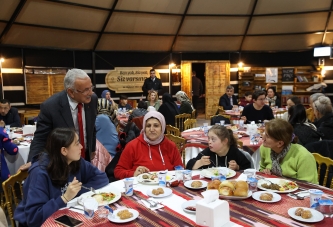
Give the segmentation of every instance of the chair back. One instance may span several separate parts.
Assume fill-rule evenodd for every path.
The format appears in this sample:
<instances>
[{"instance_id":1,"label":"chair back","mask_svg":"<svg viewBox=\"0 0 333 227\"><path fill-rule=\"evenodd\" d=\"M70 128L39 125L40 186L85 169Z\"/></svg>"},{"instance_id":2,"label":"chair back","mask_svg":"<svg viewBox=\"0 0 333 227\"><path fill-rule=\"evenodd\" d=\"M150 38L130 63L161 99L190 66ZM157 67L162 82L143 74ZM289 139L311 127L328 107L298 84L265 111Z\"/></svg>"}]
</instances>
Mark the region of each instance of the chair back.
<instances>
[{"instance_id":1,"label":"chair back","mask_svg":"<svg viewBox=\"0 0 333 227\"><path fill-rule=\"evenodd\" d=\"M197 123L196 119L187 119L186 121L185 119L184 126L184 130L185 130L189 129L194 128L196 127L196 123Z\"/></svg>"},{"instance_id":2,"label":"chair back","mask_svg":"<svg viewBox=\"0 0 333 227\"><path fill-rule=\"evenodd\" d=\"M196 119L196 109L193 109L192 114L191 112L191 117L192 119Z\"/></svg>"},{"instance_id":3,"label":"chair back","mask_svg":"<svg viewBox=\"0 0 333 227\"><path fill-rule=\"evenodd\" d=\"M180 130L177 128L170 125L166 125L166 134L171 134L176 136L180 136Z\"/></svg>"},{"instance_id":4,"label":"chair back","mask_svg":"<svg viewBox=\"0 0 333 227\"><path fill-rule=\"evenodd\" d=\"M324 163L326 165L326 169L323 184L323 186L325 186L327 182L328 175L330 167L331 166L333 166L333 160L329 158L323 156L318 153L312 153L315 159L318 164L317 170L318 174L318 179L320 179L321 168ZM329 185L332 190L333 188L333 181L331 181Z\"/></svg>"},{"instance_id":5,"label":"chair back","mask_svg":"<svg viewBox=\"0 0 333 227\"><path fill-rule=\"evenodd\" d=\"M136 124L136 125L139 129L141 131L143 127L143 122L144 116L139 116L141 117L136 117L132 119L132 122Z\"/></svg>"},{"instance_id":6,"label":"chair back","mask_svg":"<svg viewBox=\"0 0 333 227\"><path fill-rule=\"evenodd\" d=\"M241 148L242 149L239 149L245 156L250 162L251 164L251 168L255 168L254 165L254 161L250 153L249 153L245 151Z\"/></svg>"},{"instance_id":7,"label":"chair back","mask_svg":"<svg viewBox=\"0 0 333 227\"><path fill-rule=\"evenodd\" d=\"M181 133L184 129L184 121L187 119L191 118L191 114L190 114L182 113L184 114L175 115L175 127L179 128L179 129Z\"/></svg>"},{"instance_id":8,"label":"chair back","mask_svg":"<svg viewBox=\"0 0 333 227\"><path fill-rule=\"evenodd\" d=\"M5 209L3 210L7 209L9 217L12 227L13 227L17 226L13 218L14 206L13 207L14 203L16 208L17 207L19 203L20 198L23 199L23 190L22 183L28 176L28 171L21 171L12 176L2 183L2 187L5 195L5 206L4 204ZM17 187L14 186L18 185L19 187L19 193L17 189Z\"/></svg>"},{"instance_id":9,"label":"chair back","mask_svg":"<svg viewBox=\"0 0 333 227\"><path fill-rule=\"evenodd\" d=\"M230 120L230 115L222 114L217 115L211 116L211 125L215 125L215 123L220 123L221 120L224 120L225 122L225 124L229 124L231 123Z\"/></svg>"},{"instance_id":10,"label":"chair back","mask_svg":"<svg viewBox=\"0 0 333 227\"><path fill-rule=\"evenodd\" d=\"M315 121L315 117L314 112L312 108L308 108L307 110L306 108L306 114L307 118L310 122L314 122Z\"/></svg>"},{"instance_id":11,"label":"chair back","mask_svg":"<svg viewBox=\"0 0 333 227\"><path fill-rule=\"evenodd\" d=\"M170 140L174 142L176 145L179 151L180 151L181 147L185 144L186 140L184 138L177 136L176 136L169 134L164 135Z\"/></svg>"},{"instance_id":12,"label":"chair back","mask_svg":"<svg viewBox=\"0 0 333 227\"><path fill-rule=\"evenodd\" d=\"M185 145L181 147L180 151L183 159L183 163L185 167L187 163L186 160L186 148L190 148L192 147L200 149L204 149L208 147L207 146L203 144L199 143L186 143Z\"/></svg>"}]
</instances>

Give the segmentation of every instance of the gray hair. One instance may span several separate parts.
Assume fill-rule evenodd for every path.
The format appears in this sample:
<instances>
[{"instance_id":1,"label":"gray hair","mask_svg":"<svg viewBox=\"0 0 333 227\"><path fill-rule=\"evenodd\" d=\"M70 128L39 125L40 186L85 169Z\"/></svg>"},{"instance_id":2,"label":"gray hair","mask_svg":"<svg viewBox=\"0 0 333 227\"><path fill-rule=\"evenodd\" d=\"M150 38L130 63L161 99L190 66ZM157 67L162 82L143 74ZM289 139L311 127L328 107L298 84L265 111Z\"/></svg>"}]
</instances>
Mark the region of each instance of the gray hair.
<instances>
[{"instance_id":1,"label":"gray hair","mask_svg":"<svg viewBox=\"0 0 333 227\"><path fill-rule=\"evenodd\" d=\"M313 102L315 102L319 97L324 96L326 96L322 93L315 93L311 95L310 96L310 100Z\"/></svg>"},{"instance_id":2,"label":"gray hair","mask_svg":"<svg viewBox=\"0 0 333 227\"><path fill-rule=\"evenodd\" d=\"M70 88L74 88L74 84L76 80L77 79L81 79L90 78L87 74L87 73L80 69L77 69L75 68L67 71L65 78L64 76L64 86L65 90L69 89Z\"/></svg>"},{"instance_id":3,"label":"gray hair","mask_svg":"<svg viewBox=\"0 0 333 227\"><path fill-rule=\"evenodd\" d=\"M332 104L329 98L325 96L321 96L314 102L313 103L313 109L315 109L323 116L327 114L328 113L332 113Z\"/></svg>"},{"instance_id":4,"label":"gray hair","mask_svg":"<svg viewBox=\"0 0 333 227\"><path fill-rule=\"evenodd\" d=\"M226 90L230 89L234 90L234 87L230 85L229 84L226 88Z\"/></svg>"}]
</instances>

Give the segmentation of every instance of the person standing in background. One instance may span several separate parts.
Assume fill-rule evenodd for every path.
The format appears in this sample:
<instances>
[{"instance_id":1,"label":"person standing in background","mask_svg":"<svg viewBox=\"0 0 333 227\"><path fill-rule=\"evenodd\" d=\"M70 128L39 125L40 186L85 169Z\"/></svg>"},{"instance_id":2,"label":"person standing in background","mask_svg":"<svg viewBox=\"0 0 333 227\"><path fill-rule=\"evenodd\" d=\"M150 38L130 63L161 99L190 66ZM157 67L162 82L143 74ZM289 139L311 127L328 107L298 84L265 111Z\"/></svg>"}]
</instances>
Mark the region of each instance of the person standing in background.
<instances>
[{"instance_id":1,"label":"person standing in background","mask_svg":"<svg viewBox=\"0 0 333 227\"><path fill-rule=\"evenodd\" d=\"M2 99L0 102L0 125L1 127L5 127L5 125L10 125L10 127L21 127L20 117L19 116L17 108L11 107L9 100L5 99Z\"/></svg>"},{"instance_id":2,"label":"person standing in background","mask_svg":"<svg viewBox=\"0 0 333 227\"><path fill-rule=\"evenodd\" d=\"M193 106L196 111L196 118L198 114L198 112L197 107L199 99L202 96L203 92L203 87L202 83L200 79L196 77L196 71L192 71L192 100Z\"/></svg>"},{"instance_id":3,"label":"person standing in background","mask_svg":"<svg viewBox=\"0 0 333 227\"><path fill-rule=\"evenodd\" d=\"M142 90L145 96L149 95L148 94L148 91L153 90L158 92L156 93L162 94L162 83L160 79L156 77L155 70L156 69L151 69L150 72L150 77L145 79L144 83L142 87Z\"/></svg>"}]
</instances>

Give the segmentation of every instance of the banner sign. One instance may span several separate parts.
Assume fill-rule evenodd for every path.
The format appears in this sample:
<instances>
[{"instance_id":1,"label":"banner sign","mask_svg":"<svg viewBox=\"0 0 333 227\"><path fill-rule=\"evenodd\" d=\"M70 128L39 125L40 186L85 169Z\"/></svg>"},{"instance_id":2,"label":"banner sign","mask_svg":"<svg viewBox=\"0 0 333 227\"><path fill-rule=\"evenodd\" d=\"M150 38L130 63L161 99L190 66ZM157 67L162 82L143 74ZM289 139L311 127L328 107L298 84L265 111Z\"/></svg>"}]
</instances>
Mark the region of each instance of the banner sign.
<instances>
[{"instance_id":1,"label":"banner sign","mask_svg":"<svg viewBox=\"0 0 333 227\"><path fill-rule=\"evenodd\" d=\"M114 91L117 93L142 93L142 87L144 83L145 79L150 77L150 71L153 67L118 67L108 73L107 74L105 78L105 82L107 86L110 90ZM161 78L160 77L159 73L155 70L156 76L157 78Z\"/></svg>"}]
</instances>

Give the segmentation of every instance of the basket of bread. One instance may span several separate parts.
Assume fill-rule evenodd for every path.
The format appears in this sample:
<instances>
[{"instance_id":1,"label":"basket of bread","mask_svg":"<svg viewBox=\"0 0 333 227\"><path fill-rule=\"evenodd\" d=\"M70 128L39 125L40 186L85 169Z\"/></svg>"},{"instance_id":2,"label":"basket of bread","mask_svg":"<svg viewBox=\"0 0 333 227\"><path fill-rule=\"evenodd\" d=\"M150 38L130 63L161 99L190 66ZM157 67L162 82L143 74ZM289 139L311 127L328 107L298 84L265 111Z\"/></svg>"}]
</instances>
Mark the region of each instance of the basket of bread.
<instances>
[{"instance_id":1,"label":"basket of bread","mask_svg":"<svg viewBox=\"0 0 333 227\"><path fill-rule=\"evenodd\" d=\"M217 189L219 191L220 197L220 198L225 199L236 200L240 200L248 198L253 194L250 190L249 192L248 183L245 181L232 181L226 180L221 182L220 180L214 180L210 182L209 182L207 186L207 190Z\"/></svg>"}]
</instances>

